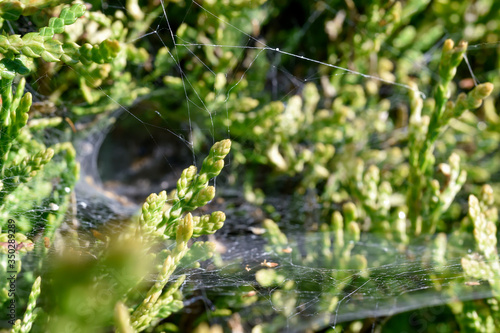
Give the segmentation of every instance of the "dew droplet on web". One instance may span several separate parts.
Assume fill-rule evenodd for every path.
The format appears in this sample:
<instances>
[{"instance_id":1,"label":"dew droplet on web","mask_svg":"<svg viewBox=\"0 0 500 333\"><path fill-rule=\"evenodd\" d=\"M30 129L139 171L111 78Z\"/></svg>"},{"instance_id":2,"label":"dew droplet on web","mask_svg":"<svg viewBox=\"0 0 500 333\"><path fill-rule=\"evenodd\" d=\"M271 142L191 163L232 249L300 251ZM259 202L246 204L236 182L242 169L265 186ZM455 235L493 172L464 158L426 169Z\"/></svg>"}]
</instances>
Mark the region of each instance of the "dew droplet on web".
<instances>
[{"instance_id":1,"label":"dew droplet on web","mask_svg":"<svg viewBox=\"0 0 500 333\"><path fill-rule=\"evenodd\" d=\"M50 203L49 205L49 209L53 211L57 211L59 210L59 206L58 205L54 203Z\"/></svg>"}]
</instances>

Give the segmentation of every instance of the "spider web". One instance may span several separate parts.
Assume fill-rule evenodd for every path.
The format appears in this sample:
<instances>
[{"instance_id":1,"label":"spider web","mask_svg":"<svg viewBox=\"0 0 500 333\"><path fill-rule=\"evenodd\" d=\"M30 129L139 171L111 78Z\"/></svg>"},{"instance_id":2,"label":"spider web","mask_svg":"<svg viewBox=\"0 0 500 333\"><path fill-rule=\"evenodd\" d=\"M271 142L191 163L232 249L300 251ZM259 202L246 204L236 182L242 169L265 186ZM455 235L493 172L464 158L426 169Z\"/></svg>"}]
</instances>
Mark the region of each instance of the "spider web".
<instances>
[{"instance_id":1,"label":"spider web","mask_svg":"<svg viewBox=\"0 0 500 333\"><path fill-rule=\"evenodd\" d=\"M454 253L455 257L448 259L445 266L422 266L422 262L431 263L434 253L430 244L410 246L407 254L396 251L397 244L391 244L379 236L365 235L365 240L356 243L356 253L366 254L369 264L365 270L349 270L337 269L335 264L314 266L290 254L285 256L272 250L266 251L256 235L224 237L224 266L219 268L212 266L191 273L183 291L196 294L208 304L207 310L215 308L213 301L221 297L243 299L258 296L258 301L241 309L239 314L250 327L263 321L274 323L288 332L302 332L308 329L320 330L329 327L334 329L343 322L373 318L373 329L380 318L428 307L441 307L451 302L472 300L491 297L491 291L484 280L472 285L463 273L460 261L468 253ZM321 251L321 242L325 235L318 232L303 233L290 231L286 234L291 240L288 245L295 251L306 245L312 251ZM284 278L275 285L264 288L256 281L256 272L263 270L266 262L278 264L273 270ZM324 303L333 299L339 300L331 311L326 310ZM220 319L212 318L213 323L223 323ZM294 282L294 287L285 287L290 282ZM340 285L344 286L340 291L335 288ZM192 303L187 299L186 306ZM318 244L315 248L309 244ZM436 291L437 285L441 291Z\"/></svg>"},{"instance_id":2,"label":"spider web","mask_svg":"<svg viewBox=\"0 0 500 333\"><path fill-rule=\"evenodd\" d=\"M338 268L335 262L328 264L306 260L308 254L321 252L321 241L326 237L334 240L334 235L314 230L305 232L287 221L285 213L279 225L287 237L291 253L280 252L268 244L261 230L261 219L252 217L258 207L243 203L239 210L223 209L228 217L224 227L210 239L218 244L217 256L198 269L182 270L177 273L189 275L183 289L187 309L197 302L202 302L210 323L220 323L226 320L211 316L212 310L238 299L241 306L240 315L249 327L264 322L271 322L291 332L301 332L310 327L318 330L328 327L335 329L339 323L368 318L379 318L427 307L443 305L453 301L463 301L491 297L486 281L470 282L464 274L460 262L461 258L471 253L471 249L454 249L443 266L433 262L436 252L432 240L418 240L403 252L398 249L398 244L371 234L364 234L361 240L353 245L353 253L367 257L368 267L362 270ZM236 45L222 45L210 42L201 43L178 36L165 1L160 0L161 12L149 32L131 41L154 40L168 49L168 56L181 82L184 100L179 101L185 108L187 123L171 126L170 114L163 114L152 108L139 113L133 108L149 97L142 97L131 106L125 106L114 100L116 111L104 126L96 128L77 145L82 168L82 180L77 187L77 201L80 221L94 229L96 221L103 223L120 215L129 215L138 208L137 204L150 193L173 188L181 170L189 164L200 165L204 140L207 136L214 142L222 138L239 139L231 130L229 119L231 93L254 71L260 58L270 59L269 89L273 99L287 102L290 96L300 92L307 82L319 84L322 76L316 71L299 76L289 64L307 63L336 70L329 76L347 75L380 82L394 93L390 102L404 100L411 87L404 83L336 65L328 61L308 57L307 52L295 53L270 45L250 34L229 19L207 9L201 2L191 1L186 4L183 23L194 10L203 12L206 18L216 19L225 25L225 30L241 36L241 43ZM222 96L222 103L212 109L205 102L207 97L189 78L189 71L180 53L190 53L192 61L201 64L205 74L215 78L218 74L198 53L205 48L229 50L246 65L233 72L223 74L229 84L221 90L209 90L217 97ZM153 148L149 162L154 171L147 176L131 173L128 167L106 169L118 155L126 155L128 145L141 140ZM109 139L116 127L126 120L141 126L142 137L136 138L137 131L115 152L111 152L118 139ZM271 268L280 278L278 282L264 288L256 279L256 272ZM428 50L427 62L419 68L430 76L435 76L428 65L441 47L444 38ZM223 175L215 180L219 195L231 197L232 189L225 188L229 175ZM128 11L123 3L102 1L102 8ZM470 52L498 47L498 43L486 43L468 46ZM319 14L308 17L299 34L306 35ZM475 74L466 56L466 64L475 85L486 79ZM279 197L284 212L292 206L291 198ZM335 298L337 304L327 312L325 304ZM132 165L134 161L122 160L116 164ZM382 141L386 138L372 138L369 143ZM277 263L276 267L266 267L266 263ZM383 45L384 50L393 51L389 45ZM235 201L242 200L241 196L235 195ZM394 50L394 58L402 56ZM428 91L420 93L425 98ZM321 215L313 210L319 220Z\"/></svg>"}]
</instances>

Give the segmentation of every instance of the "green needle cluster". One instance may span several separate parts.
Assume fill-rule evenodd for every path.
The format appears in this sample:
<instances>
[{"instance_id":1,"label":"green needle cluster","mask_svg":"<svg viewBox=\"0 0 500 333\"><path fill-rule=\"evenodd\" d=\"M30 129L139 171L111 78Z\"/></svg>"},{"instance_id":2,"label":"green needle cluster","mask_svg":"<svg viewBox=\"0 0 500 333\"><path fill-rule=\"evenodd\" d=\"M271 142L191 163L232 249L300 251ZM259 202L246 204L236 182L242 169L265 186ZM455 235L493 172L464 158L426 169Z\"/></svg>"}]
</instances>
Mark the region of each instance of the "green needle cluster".
<instances>
[{"instance_id":1,"label":"green needle cluster","mask_svg":"<svg viewBox=\"0 0 500 333\"><path fill-rule=\"evenodd\" d=\"M185 212L192 211L197 208L203 206L213 199L215 195L215 188L208 185L209 180L217 176L221 171L224 165L223 160L228 153L231 147L231 141L227 139L218 142L213 145L208 156L204 161L198 175L196 167L192 166L183 171L180 178L177 183L177 190L171 203L171 207L165 213L157 228L162 231L168 236L173 236L179 219ZM207 227L221 225L225 219L225 215L221 214L212 215L210 224L206 224ZM200 219L195 227L199 228L199 224L205 224L204 219Z\"/></svg>"},{"instance_id":2,"label":"green needle cluster","mask_svg":"<svg viewBox=\"0 0 500 333\"><path fill-rule=\"evenodd\" d=\"M41 291L40 287L41 285L41 278L37 277L32 287L31 292L29 296L28 303L23 319L18 319L15 323L11 331L13 333L30 333L32 326L35 321L39 311L36 311L36 303Z\"/></svg>"},{"instance_id":3,"label":"green needle cluster","mask_svg":"<svg viewBox=\"0 0 500 333\"><path fill-rule=\"evenodd\" d=\"M19 272L23 267L24 256L27 251L35 250L40 261L34 267L40 268L49 248L42 245L34 247L34 243L26 238L26 234L31 238L46 239L47 245L53 240L70 204L70 196L79 175L79 166L76 160L76 152L70 141L72 136L67 133L61 136L62 140L50 146L44 138L47 128L60 126L63 118L47 116L43 118L33 119L33 102L31 93L25 92L26 80L20 75L26 75L36 70L37 58L47 62L56 62L63 61L71 65L78 65L82 62L87 63L100 64L114 60L120 50L119 42L107 40L95 46L87 43L81 47L75 43L64 42L56 38L56 34L63 34L67 26L72 25L85 14L86 5L77 4L70 7L62 7L57 17L50 18L47 25L36 32L28 33L22 36L17 34L1 34L0 39L0 95L1 99L0 120L0 207L2 238L7 235L4 230L9 219L16 219L16 238L19 255L16 255L16 266ZM33 286L32 296L27 300L19 300L18 309L27 308L23 321L18 321L13 329L17 332L29 332L37 314L33 310L36 298L39 293L40 279L34 279L35 274L24 274L17 278L18 289ZM43 8L54 6L56 1L3 1L0 5L0 16L4 19L15 20L21 15L31 15ZM45 205L44 212L38 215L29 213L38 209L42 201ZM8 299L3 295L0 299L2 305Z\"/></svg>"},{"instance_id":4,"label":"green needle cluster","mask_svg":"<svg viewBox=\"0 0 500 333\"><path fill-rule=\"evenodd\" d=\"M500 268L499 257L497 247L497 231L498 211L491 208L492 202L493 192L490 186L484 186L482 192L482 201L472 194L469 198L469 215L474 227L473 232L477 250L474 254L462 258L462 266L466 274L477 279L483 279L489 281L493 292L496 297L500 297Z\"/></svg>"},{"instance_id":5,"label":"green needle cluster","mask_svg":"<svg viewBox=\"0 0 500 333\"><path fill-rule=\"evenodd\" d=\"M466 180L466 172L457 173L459 168L459 157L455 155L450 157L450 164L451 168L442 164L440 170L448 179L448 184L442 188L436 180L437 174L434 169L435 161L434 151L437 139L444 133L452 119L459 119L466 111L478 108L493 90L493 85L489 83L479 84L467 94L461 93L454 103L449 96L449 85L455 74L458 66L462 61L468 42L462 41L455 47L453 40L445 40L439 66L439 77L434 94L435 103L430 114L422 115L423 100L416 91L416 85L412 85L415 90L410 91L410 104L412 113L409 124L409 162L410 166L409 179L410 186L408 187L407 198L410 219L416 235L433 233L440 215L447 208ZM450 173L453 169L452 178ZM440 205L441 209L435 208ZM437 204L438 200L442 204Z\"/></svg>"},{"instance_id":6,"label":"green needle cluster","mask_svg":"<svg viewBox=\"0 0 500 333\"><path fill-rule=\"evenodd\" d=\"M12 59L16 58L23 59L24 57L31 58L41 58L48 62L56 62L62 60L67 63L71 64L75 64L80 61L102 63L109 62L115 58L119 50L119 43L107 40L96 46L85 44L81 47L74 43L68 43L64 44L60 41L53 38L55 34L59 34L64 32L65 26L74 24L77 19L84 15L86 9L84 5L78 4L69 8L67 7L63 9L58 17L51 18L47 27L43 27L38 32L28 33L23 36L17 35L0 36L0 52L8 59ZM24 64L29 67L27 63Z\"/></svg>"},{"instance_id":7,"label":"green needle cluster","mask_svg":"<svg viewBox=\"0 0 500 333\"><path fill-rule=\"evenodd\" d=\"M169 208L164 211L165 204L167 201L167 195L165 191L158 194L151 194L143 205L140 220L141 231L146 235L152 234L159 235L163 234L170 238L176 237L178 224L181 219L182 214L194 210L199 207L203 206L213 199L215 195L215 188L208 185L209 180L217 176L221 171L224 165L223 159L229 152L231 145L231 141L226 139L214 144L210 151L208 156L204 160L199 175L195 166L191 166L183 170L177 184L177 190L174 195L173 199L169 200ZM195 237L205 234L209 234L213 233L220 228L225 220L225 215L221 212L214 212L212 214L194 218L194 223Z\"/></svg>"},{"instance_id":8,"label":"green needle cluster","mask_svg":"<svg viewBox=\"0 0 500 333\"><path fill-rule=\"evenodd\" d=\"M175 247L162 253L165 258L153 285L142 302L129 316L123 313L123 307L116 309L119 313L116 318L122 322L116 326L123 327L129 327L137 331L143 330L150 326L152 322L157 320L177 311L183 307L183 303L174 296L186 277L180 277L165 290L164 289L175 270L183 260L191 266L196 266L200 260L208 259L213 252L214 246L208 242L196 242L190 246L188 244L191 239L203 235L212 234L223 226L226 217L224 213L217 211L207 215L193 217L190 212L197 208L205 205L215 197L215 187L208 186L208 182L220 173L224 165L224 159L229 152L231 145L231 141L226 139L215 143L203 163L199 174L195 166L191 166L183 171L177 183L177 190L168 209L164 213L167 197L165 190L158 194L151 194L143 205L137 233L143 236L145 243L160 239L169 238L175 239ZM143 248L149 249L151 244Z\"/></svg>"},{"instance_id":9,"label":"green needle cluster","mask_svg":"<svg viewBox=\"0 0 500 333\"><path fill-rule=\"evenodd\" d=\"M3 19L8 20L18 20L21 15L26 16L34 14L42 8L52 6L66 2L70 1L41 0L36 1L24 0L4 0L0 5L0 15Z\"/></svg>"},{"instance_id":10,"label":"green needle cluster","mask_svg":"<svg viewBox=\"0 0 500 333\"><path fill-rule=\"evenodd\" d=\"M32 156L25 157L23 160L17 163L15 162L7 168L4 167L2 174L2 180L0 183L1 192L0 193L0 205L3 205L6 197L10 194L20 185L28 182L51 160L54 155L54 150L50 148L39 152Z\"/></svg>"}]
</instances>

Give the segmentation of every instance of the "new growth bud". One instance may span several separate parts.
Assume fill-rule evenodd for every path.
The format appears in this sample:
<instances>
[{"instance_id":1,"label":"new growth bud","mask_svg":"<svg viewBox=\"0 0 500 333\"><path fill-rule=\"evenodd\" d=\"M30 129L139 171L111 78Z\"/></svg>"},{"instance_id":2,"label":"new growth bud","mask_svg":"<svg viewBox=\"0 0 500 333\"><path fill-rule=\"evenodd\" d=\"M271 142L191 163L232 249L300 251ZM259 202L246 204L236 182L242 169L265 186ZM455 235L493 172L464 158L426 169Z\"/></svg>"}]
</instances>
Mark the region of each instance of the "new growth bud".
<instances>
[{"instance_id":1,"label":"new growth bud","mask_svg":"<svg viewBox=\"0 0 500 333\"><path fill-rule=\"evenodd\" d=\"M353 202L349 202L343 205L343 207L344 217L347 224L348 224L352 221L354 221L356 220L358 216L357 215L356 207Z\"/></svg>"},{"instance_id":2,"label":"new growth bud","mask_svg":"<svg viewBox=\"0 0 500 333\"><path fill-rule=\"evenodd\" d=\"M214 144L212 148L211 149L211 155L212 155L217 159L223 159L229 153L231 146L231 140L227 139L225 139Z\"/></svg>"},{"instance_id":3,"label":"new growth bud","mask_svg":"<svg viewBox=\"0 0 500 333\"><path fill-rule=\"evenodd\" d=\"M494 85L489 82L485 82L487 83L480 84L473 89L470 94L475 99L484 99L488 97L491 93L493 91Z\"/></svg>"},{"instance_id":4,"label":"new growth bud","mask_svg":"<svg viewBox=\"0 0 500 333\"><path fill-rule=\"evenodd\" d=\"M193 204L198 207L203 206L212 200L215 196L215 189L212 185L202 189L196 196L193 200Z\"/></svg>"}]
</instances>

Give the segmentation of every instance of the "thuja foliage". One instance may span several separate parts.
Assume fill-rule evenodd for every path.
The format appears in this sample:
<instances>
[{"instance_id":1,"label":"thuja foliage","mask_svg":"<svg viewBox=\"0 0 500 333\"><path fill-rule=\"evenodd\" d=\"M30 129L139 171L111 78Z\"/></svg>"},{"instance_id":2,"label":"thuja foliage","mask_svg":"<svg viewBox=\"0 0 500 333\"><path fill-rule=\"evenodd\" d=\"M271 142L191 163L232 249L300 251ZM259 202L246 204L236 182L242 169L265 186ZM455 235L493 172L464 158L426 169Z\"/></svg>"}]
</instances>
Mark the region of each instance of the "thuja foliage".
<instances>
[{"instance_id":1,"label":"thuja foliage","mask_svg":"<svg viewBox=\"0 0 500 333\"><path fill-rule=\"evenodd\" d=\"M212 200L215 194L214 188L208 185L209 180L220 173L224 165L223 159L228 154L231 144L230 140L223 140L213 145L199 172L192 166L184 170L178 182L176 191L169 197L165 191L158 194L151 194L143 205L139 220L131 221L120 233L98 234L99 241L95 242L84 249L70 241L75 235L69 234L65 242L66 249L50 259L54 261L42 285L43 315L34 327L34 331L65 331L70 326L82 332L106 332L106 327L113 326L120 332L138 332L156 326L171 314L183 308L182 294L179 290L185 279L186 275L174 275L175 269L199 267L199 261L211 258L215 245L209 242L192 240L201 236L213 233L222 227L226 218L223 212L217 211L208 215L194 216L190 212Z\"/></svg>"},{"instance_id":2,"label":"thuja foliage","mask_svg":"<svg viewBox=\"0 0 500 333\"><path fill-rule=\"evenodd\" d=\"M96 232L101 242L92 242L82 249L75 225L66 224L63 233L58 229L70 205L75 203L73 189L79 175L79 168L70 133L76 129L70 118L35 113L31 93L25 93L26 76L44 64L35 62L40 58L49 63L63 62L75 71L99 70L108 63L116 62L121 45L117 40L105 39L97 44L78 44L63 38L64 42L55 37L85 14L85 5L77 4L70 7L59 8L59 15L51 18L46 26L22 36L5 34L0 37L2 99L0 148L1 189L0 196L2 256L2 281L0 301L13 332L46 331L62 332L70 330L95 332L113 324L121 331L142 331L183 307L179 290L185 276L178 276L173 282L171 276L184 259L184 265L196 266L199 260L210 258L214 246L207 242L197 242L187 245L191 238L213 233L223 225L226 216L221 211L202 216L193 216L188 213L214 199L215 189L207 183L220 172L230 148L230 140L219 141L212 148L199 173L193 165L183 172L169 207L166 192L151 195L144 204L140 221L130 223L120 235L104 236ZM38 8L16 1L2 4L3 19L15 19L55 4L51 2L40 2ZM54 127L61 127L65 120L67 124L58 142L44 142L44 134ZM169 240L175 245L171 250L162 250L159 246ZM19 293L31 286L32 291L28 298L19 297ZM96 302L95 296L104 293L109 296L105 302ZM153 284L143 280L152 274L157 274ZM109 279L105 272L115 274L118 280ZM145 298L141 291L150 285ZM51 247L59 255L48 254ZM89 263L88 255L98 259ZM44 306L36 306L41 299ZM80 311L83 304L88 311ZM79 279L70 279L76 273Z\"/></svg>"},{"instance_id":3,"label":"thuja foliage","mask_svg":"<svg viewBox=\"0 0 500 333\"><path fill-rule=\"evenodd\" d=\"M178 42L188 49L190 43L207 44L197 56L204 61L199 62L178 46L179 54L195 77L207 105L228 109L228 116L214 119L222 129L228 128L237 139L233 167L239 168L247 199L258 205L277 194L276 188L295 197L297 206L306 206L309 199L322 211L309 224L316 228L311 234L322 233L321 243L292 250L292 262L329 268L338 274L333 281L344 281L343 270L364 270L367 266L366 254L353 251L354 244L371 234L378 235L380 245L389 244L404 253L416 239L432 243L434 265L450 265L457 250L470 249L471 254L463 258L464 285L488 281L496 296L496 225L498 218L494 203L498 201L498 117L494 107L498 104L498 57L496 44L481 49L479 44L498 43L498 28L495 18L499 11L498 5L490 1L469 2L443 1L370 2L369 6L360 2L309 3L299 1L292 4L275 3L243 12L228 21L257 39L252 42L258 47L260 41L298 55L292 58L278 52L260 56L258 48L241 52L242 64L251 64L253 69L231 82L231 76L205 73L204 64L217 69L234 50L212 46L234 44L234 35L217 29L224 23L217 20L183 21L177 32ZM274 321L253 326L255 330L273 332L293 325L301 305L298 285L308 278L292 278L298 273L269 267L255 274L259 287L249 286L250 290L273 290L271 297L242 297L237 301L220 300L219 307L246 306L250 303L272 299L273 309L283 309ZM496 298L483 301L456 303L449 306L446 330L493 331L499 317ZM289 260L291 243L277 224L266 220L267 238L278 259ZM317 307L328 314L336 309L339 294L348 288L348 280L329 289L327 279L314 291L326 294ZM282 84L290 75L280 75L276 63L299 79L312 72L315 82ZM370 75L352 75L338 68L300 60L302 55ZM371 326L370 320L338 326L334 331L354 331ZM259 17L260 26L245 26L240 17ZM299 224L310 218L303 208L290 222ZM469 69L467 63L478 58L476 48L490 54ZM179 87L178 94L184 94L179 80L169 76L164 83ZM377 328L396 331L398 317ZM287 15L293 11L307 13L296 18L301 23L291 23ZM278 90L260 94L266 83ZM392 262L390 257L378 259L381 265ZM216 92L225 87L230 93L218 96ZM277 30L272 27L281 23L289 29ZM388 85L386 81L402 83L407 87ZM470 195L484 197L483 201L466 198ZM227 63L225 73L231 73L232 67ZM475 83L474 73L483 77ZM441 329L434 323L430 330ZM262 169L269 171L263 178ZM291 97L280 98L290 92Z\"/></svg>"},{"instance_id":4,"label":"thuja foliage","mask_svg":"<svg viewBox=\"0 0 500 333\"><path fill-rule=\"evenodd\" d=\"M251 317L238 319L255 332L275 332L294 325L300 318L293 315L301 305L295 287L305 292L322 292L314 310L319 319L313 329L323 329L342 300L338 296L349 291L349 271L357 271L362 282L370 282L368 264L389 265L393 257L372 258L355 246L373 233L381 246L391 246L406 254L415 238L431 243L433 271L425 279L436 282L433 275L441 266L445 277L456 249L472 249L462 258L463 282L488 283L494 298L449 304L445 325L426 327L430 331L494 332L500 324L497 239L499 154L498 69L499 4L489 0L471 2L455 0L361 1L205 1L199 6L187 1L125 1L123 6L102 7L103 1L89 1L90 12L85 5L43 1L1 1L0 80L2 102L0 147L1 179L0 202L2 251L8 253L8 218L16 220L16 261L13 269L20 273L17 287L27 295L18 299L14 332L104 331L111 326L122 332L180 330L163 319L183 308L181 289L186 277L175 273L176 268L195 267L215 251L212 244L190 239L216 232L226 219L223 211L194 217L191 212L214 198L214 188L207 183L220 172L230 141L216 142L199 172L193 166L182 171L175 193L152 194L143 205L140 218L120 227L119 234L98 232L84 240L73 222L60 228L65 213L70 217L78 166L72 138L86 136L96 122L113 122L112 111L126 109L146 123L156 119L155 109L172 123L190 124L197 152L210 140L202 129L210 128L210 135L234 135L233 182L244 189L245 198L258 206L277 193L292 196L299 209L290 222L303 226L305 236L315 240L302 248L290 248L294 240L279 222L280 215L263 221L267 250L280 259L329 270L333 275L323 280L303 278L285 268L267 267L254 271L256 284L244 290L270 290L273 309L284 309L267 322ZM262 304L257 294L247 297L237 293L214 300L216 312L224 318L250 304ZM356 332L366 327L388 331L401 331L401 316L374 323L369 319L337 325L335 329ZM6 276L9 260L3 255L0 281L2 310L9 300ZM186 112L186 100L199 102L207 112ZM169 14L169 29L150 29L163 22L163 10ZM26 88L26 81L45 99L35 101ZM320 209L314 215L301 208L311 203ZM474 74L481 73L480 84L470 73L466 63L471 63ZM293 57L263 46L272 45L297 56ZM30 32L13 34L8 27L25 32L28 19ZM249 48L217 47L248 44ZM57 139L46 139L57 129ZM341 68L354 69L358 74L348 73ZM202 323L197 331L210 330ZM136 117L130 127L138 128ZM296 82L306 76L309 82ZM301 56L322 62L306 61Z\"/></svg>"},{"instance_id":5,"label":"thuja foliage","mask_svg":"<svg viewBox=\"0 0 500 333\"><path fill-rule=\"evenodd\" d=\"M406 136L399 145L389 149L383 147L367 151L363 146L357 157L355 145L345 142L347 134L364 135L355 130L357 118L353 115L350 123L339 117L338 107L346 114L353 112L346 104L366 100L363 89L343 88L353 95L350 99L343 99L341 94L332 104L333 110L317 110L318 94L316 87L311 84L306 85L302 94L291 98L285 107L280 101L260 110L261 116L242 120L255 123L255 141L263 135L269 135L263 145L268 149L259 162L272 164L278 171L301 177L296 190L300 193L309 192L303 197L303 206L310 198L321 207L322 217L327 222L312 221L320 225L306 237L304 248L293 247L300 241L291 239L270 219L263 221L270 252L277 262L294 262L293 267L261 269L254 274L260 288L273 288L271 296L273 308L281 309L281 315L254 327L255 332L273 332L288 325L299 325L301 320L293 315L304 301L296 291L318 293L319 300L314 303L315 322L311 327L316 330L329 324L340 303L344 290L350 290L351 280L376 293L377 285L371 285L373 280L367 262L378 267L389 264L395 260L392 255L374 257L373 250L354 249L359 241L373 242L375 237L379 245L397 249L401 253L409 252L416 239L433 240L433 261L439 268L440 279L430 273L429 279L441 280L442 276L455 276L453 265L446 265L454 260L454 253L464 248L476 250L461 261L466 285L470 279L489 281L494 298L476 304L456 302L449 306L455 322L447 326L452 332L454 325L464 331L493 332L498 322L498 292L497 211L492 187L484 184L480 189L480 199L473 195L468 198L468 216L460 216L450 208L466 183L467 173L461 158L466 158L464 152L447 143L451 152L445 161L438 145L452 125L465 121L461 120L483 104L495 87L490 83L477 84L471 91L452 96L449 86L464 55L468 43L462 41L457 44L446 39L437 68L438 76L431 96L424 100L415 80L409 81L408 106L410 113ZM327 276L311 271L309 275L294 279L295 266L331 268ZM370 323L361 321L350 324L339 324L334 330L356 331ZM312 149L303 144L301 138L307 138L315 143ZM392 331L394 324L390 321L380 328ZM453 290L458 296L462 292L459 286ZM441 290L440 282L435 282L435 290ZM269 122L270 114L276 119L276 123ZM304 214L297 221L308 221ZM304 167L309 164L310 170L306 173ZM349 310L354 313L358 310L354 307ZM350 306L342 303L344 309ZM341 204L342 210L335 209ZM325 142L335 142L326 146Z\"/></svg>"},{"instance_id":6,"label":"thuja foliage","mask_svg":"<svg viewBox=\"0 0 500 333\"><path fill-rule=\"evenodd\" d=\"M235 160L248 166L248 162L271 166L275 172L295 177L295 194L308 194L297 198L305 205L309 196L322 208L321 222L316 219L318 227L310 236L321 234L303 248L294 248L290 255L292 243L273 221L266 220L267 237L278 261L290 261L299 266L330 268L333 276L320 281L314 273L309 280L316 284L314 291L324 296L317 304L316 317L322 312L327 316L318 328L328 324L338 304L340 292L349 286L353 271L359 271L360 284L371 281L367 264L369 252L351 252L359 240L369 241L372 235L379 235L385 240L378 243L394 246L404 253L416 238L434 239L434 263L441 265L452 262L455 249L471 249L471 254L461 260L466 279L489 280L493 294L497 297L497 229L498 213L494 206L494 192L491 186L481 184L499 171L496 163L483 164L486 150L497 156L498 137L495 133L498 122L494 107L495 99L488 99L494 90L493 83L475 84L468 92L456 93L455 77L469 44L448 39L444 43L440 57L430 64L436 75L432 80L422 73L417 80L410 73L418 69L406 63L407 59L395 60L396 65L379 58L372 64L378 67L379 78L398 79L409 84L407 104L393 107L390 98L381 98L381 84L375 80L359 84L361 78L343 79L325 76L322 84L325 108L321 108L317 85L311 83L305 84L301 93L288 99L286 103L275 102L234 117L232 130L256 145L256 149L238 151ZM358 36L354 61L359 69L371 63L363 55L381 56L380 42L384 41L407 46L410 40L417 42L406 50L418 58L419 48L440 34L426 33L417 41L415 34L405 35L409 30L415 32L419 27L396 28L410 19L411 14L424 9L425 3L411 2L399 8L400 2L389 8L375 4L367 9L374 24L381 17L390 28L376 35L377 27L372 25L370 37ZM304 302L294 290L310 291L299 285L308 279L302 276L295 280L293 271L282 269L262 269L254 275L262 288L280 288L272 293L273 307L282 309L283 316L254 327L256 331L274 332L280 327L299 325L292 315ZM481 302L457 302L449 307L454 316L446 326L450 332L456 327L464 331L493 331L498 322L497 298ZM333 331L357 331L370 325L368 321L336 326ZM467 204L468 216L461 214L459 202L471 192L482 196L482 201L471 195ZM339 33L339 20L331 20L325 27L336 40ZM387 255L378 259L377 266L390 263L393 258ZM389 320L380 329L401 330ZM482 3L495 13L499 10L490 3ZM491 20L491 12L483 12L486 21ZM441 12L447 12L437 5L429 8ZM471 144L474 148L468 152L463 143ZM453 276L453 272L444 270L442 274ZM399 135L397 128L404 129L406 133ZM253 176L248 183L258 184ZM390 118L388 113L392 108L395 115ZM476 111L484 102L484 107L480 113ZM245 130L251 123L253 132ZM327 100L329 88L332 100ZM443 288L436 282L436 290ZM498 78L489 76L494 83ZM399 69L393 73L393 65ZM303 215L295 220L303 221ZM485 127L478 131L477 125Z\"/></svg>"},{"instance_id":7,"label":"thuja foliage","mask_svg":"<svg viewBox=\"0 0 500 333\"><path fill-rule=\"evenodd\" d=\"M66 44L54 39L54 35L64 32L65 26L73 24L86 10L82 4L62 9L58 17L51 18L47 26L23 36L17 35L1 35L0 50L2 57L0 61L1 109L0 165L1 171L0 213L2 217L0 227L2 231L1 237L3 242L2 253L7 254L2 256L2 289L0 300L3 307L12 299L11 285L7 279L9 272L21 272L22 262L26 252L34 251L34 239L37 238L50 243L63 218L74 185L79 173L75 150L70 142L61 142L47 143L40 139L40 135L47 128L61 123L61 118L34 119L29 116L32 105L32 96L30 92L25 93L25 76L32 71L34 59L40 58L49 62L63 61L70 65L80 61L89 62L105 62L111 60L113 51L108 44L94 46L88 45ZM39 294L40 280L35 280L32 273L16 279L17 288L25 288L35 281L33 295ZM16 324L15 330L28 331L34 318L27 314L23 324ZM13 15L23 5L15 1L10 8L3 3L5 12ZM28 312L32 312L36 296L32 296L28 305ZM7 221L15 223L8 232ZM47 164L52 165L46 173L42 171ZM47 249L39 248L35 252L45 253ZM22 308L25 304L21 299L18 305ZM4 13L4 18L14 18ZM15 310L11 318L16 318Z\"/></svg>"}]
</instances>

